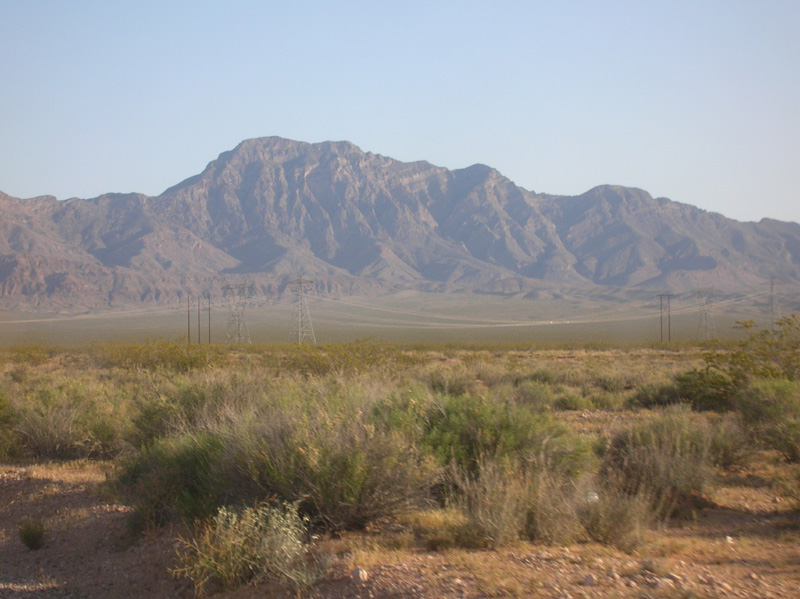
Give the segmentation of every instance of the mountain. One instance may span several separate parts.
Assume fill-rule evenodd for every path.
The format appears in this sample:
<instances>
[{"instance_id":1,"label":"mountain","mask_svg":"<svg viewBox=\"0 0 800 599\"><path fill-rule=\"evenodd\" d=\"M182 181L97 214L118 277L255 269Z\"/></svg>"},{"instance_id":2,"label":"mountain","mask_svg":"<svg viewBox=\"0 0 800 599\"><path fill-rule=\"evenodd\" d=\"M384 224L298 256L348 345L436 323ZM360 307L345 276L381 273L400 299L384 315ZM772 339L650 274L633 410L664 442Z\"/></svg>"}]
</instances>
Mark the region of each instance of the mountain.
<instances>
[{"instance_id":1,"label":"mountain","mask_svg":"<svg viewBox=\"0 0 800 599\"><path fill-rule=\"evenodd\" d=\"M155 196L108 194L96 198L58 201L48 196L22 200L0 193L0 301L5 308L94 308L180 301L186 295L221 289L227 282L252 281L262 293L279 296L299 274L314 279L320 294L375 294L410 289L536 294L548 289L590 294L622 289L680 292L703 286L731 293L750 292L775 276L785 285L800 286L800 225L765 219L758 223L743 223L630 188L604 185L577 196L545 195L522 189L496 170L481 164L453 171L422 162L406 163L363 151L349 142L302 143L274 137L247 140L210 163L203 172Z\"/></svg>"}]
</instances>

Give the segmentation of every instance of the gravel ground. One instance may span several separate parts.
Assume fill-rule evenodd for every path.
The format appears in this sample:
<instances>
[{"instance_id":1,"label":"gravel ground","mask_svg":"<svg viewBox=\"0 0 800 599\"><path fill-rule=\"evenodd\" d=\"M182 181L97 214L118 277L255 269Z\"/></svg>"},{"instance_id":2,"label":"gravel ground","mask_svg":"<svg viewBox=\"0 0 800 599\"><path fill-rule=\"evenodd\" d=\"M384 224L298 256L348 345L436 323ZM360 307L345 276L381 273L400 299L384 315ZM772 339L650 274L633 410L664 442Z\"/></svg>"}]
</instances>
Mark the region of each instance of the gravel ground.
<instances>
[{"instance_id":1,"label":"gravel ground","mask_svg":"<svg viewBox=\"0 0 800 599\"><path fill-rule=\"evenodd\" d=\"M410 598L473 599L485 597L586 598L741 598L792 599L800 595L800 519L767 494L753 495L729 493L728 501L740 503L738 509L718 505L700 513L697 519L659 531L638 555L628 555L596 544L557 548L526 544L507 550L483 552L451 551L430 553L421 551L376 552L363 556L346 554L333 559L329 573L306 595L319 599L348 598ZM176 551L175 531L166 530L133 540L127 532L125 520L131 508L104 502L96 487L103 478L102 469L93 463L68 466L0 466L0 598L27 599L193 597L187 582L173 579L168 572ZM47 534L44 547L36 552L26 548L18 535L19 524L28 517L46 522ZM214 594L225 599L294 596L291 592L277 588L252 586Z\"/></svg>"}]
</instances>

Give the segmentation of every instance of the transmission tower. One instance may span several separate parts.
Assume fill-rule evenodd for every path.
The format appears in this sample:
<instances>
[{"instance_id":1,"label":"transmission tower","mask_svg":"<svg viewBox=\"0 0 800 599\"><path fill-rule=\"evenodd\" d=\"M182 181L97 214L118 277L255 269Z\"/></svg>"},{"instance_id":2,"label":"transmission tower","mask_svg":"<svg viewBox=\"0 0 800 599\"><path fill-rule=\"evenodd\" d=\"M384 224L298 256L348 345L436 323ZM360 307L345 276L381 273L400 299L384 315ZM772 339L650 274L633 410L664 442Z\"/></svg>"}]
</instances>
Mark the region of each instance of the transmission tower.
<instances>
[{"instance_id":1,"label":"transmission tower","mask_svg":"<svg viewBox=\"0 0 800 599\"><path fill-rule=\"evenodd\" d=\"M252 297L254 290L253 284L248 283L228 285L223 287L223 294L228 300L230 310L227 331L227 343L240 344L244 343L251 344L251 341L245 320L244 313L248 300Z\"/></svg>"},{"instance_id":2,"label":"transmission tower","mask_svg":"<svg viewBox=\"0 0 800 599\"><path fill-rule=\"evenodd\" d=\"M775 289L776 282L774 276L771 276L769 281L770 291L770 326L774 331L777 327L777 323L781 316L779 306L776 298Z\"/></svg>"},{"instance_id":3,"label":"transmission tower","mask_svg":"<svg viewBox=\"0 0 800 599\"><path fill-rule=\"evenodd\" d=\"M715 288L708 289L696 289L698 298L699 308L698 336L701 340L706 341L717 336L713 321L712 304L711 298L715 293Z\"/></svg>"},{"instance_id":4,"label":"transmission tower","mask_svg":"<svg viewBox=\"0 0 800 599\"><path fill-rule=\"evenodd\" d=\"M299 345L305 342L316 343L312 324L306 298L306 289L313 289L313 281L306 280L301 276L291 283L295 297L295 302L294 321L296 324L296 329L291 332L290 337L292 340L296 339Z\"/></svg>"}]
</instances>

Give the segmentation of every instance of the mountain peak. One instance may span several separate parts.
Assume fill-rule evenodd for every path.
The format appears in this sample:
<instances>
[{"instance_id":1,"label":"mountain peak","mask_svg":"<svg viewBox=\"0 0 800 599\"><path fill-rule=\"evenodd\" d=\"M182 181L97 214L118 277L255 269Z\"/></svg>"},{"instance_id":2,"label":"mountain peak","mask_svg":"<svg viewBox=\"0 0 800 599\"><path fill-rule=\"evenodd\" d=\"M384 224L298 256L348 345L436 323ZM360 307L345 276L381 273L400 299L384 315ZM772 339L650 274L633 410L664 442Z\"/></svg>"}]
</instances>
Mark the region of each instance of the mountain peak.
<instances>
[{"instance_id":1,"label":"mountain peak","mask_svg":"<svg viewBox=\"0 0 800 599\"><path fill-rule=\"evenodd\" d=\"M614 287L693 289L699 277L723 291L752 290L773 275L790 285L800 283L800 226L766 220L756 223L741 223L685 205L653 197L642 189L602 184L578 196L539 195L521 188L491 167L480 163L453 171L421 161L407 163L364 151L349 141L298 142L278 137L248 138L215 159L200 173L154 197L108 194L92 200L22 201L0 193L0 298L7 302L43 301L86 306L111 304L174 301L188 293L198 294L227 278L245 276L264 291L280 292L301 270L331 291L372 292L401 288L498 292L534 290L546 284L598 289Z\"/></svg>"}]
</instances>

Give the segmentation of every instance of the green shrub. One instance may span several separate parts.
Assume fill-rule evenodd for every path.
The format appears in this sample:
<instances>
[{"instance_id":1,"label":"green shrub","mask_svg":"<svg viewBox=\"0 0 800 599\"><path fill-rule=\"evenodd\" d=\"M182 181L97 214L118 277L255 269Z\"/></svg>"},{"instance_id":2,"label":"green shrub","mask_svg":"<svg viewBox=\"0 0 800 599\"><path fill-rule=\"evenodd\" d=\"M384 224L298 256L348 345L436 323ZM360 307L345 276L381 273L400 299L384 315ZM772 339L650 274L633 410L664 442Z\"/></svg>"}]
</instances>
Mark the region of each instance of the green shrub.
<instances>
[{"instance_id":1,"label":"green shrub","mask_svg":"<svg viewBox=\"0 0 800 599\"><path fill-rule=\"evenodd\" d=\"M220 458L223 448L221 440L216 436L208 433L196 432L160 439L144 449L140 454L124 462L118 481L123 491L128 494L136 510L135 519L143 524L150 522L160 524L180 517L189 522L208 517L225 501L227 489L223 486L223 477L220 471Z\"/></svg>"},{"instance_id":2,"label":"green shrub","mask_svg":"<svg viewBox=\"0 0 800 599\"><path fill-rule=\"evenodd\" d=\"M236 511L221 506L211 521L201 526L196 535L188 539L180 538L184 550L179 554L180 565L172 571L173 575L188 578L194 585L196 594L203 595L209 583L217 583L226 588L234 588L246 583L270 580L286 583L299 590L310 585L317 575L306 560L307 550L305 543L306 524L299 515L296 505L277 507L261 505Z\"/></svg>"},{"instance_id":3,"label":"green shrub","mask_svg":"<svg viewBox=\"0 0 800 599\"><path fill-rule=\"evenodd\" d=\"M0 395L0 459L14 457L18 455L21 451L20 443L17 432L15 428L17 417L16 412L9 401L2 395Z\"/></svg>"},{"instance_id":4,"label":"green shrub","mask_svg":"<svg viewBox=\"0 0 800 599\"><path fill-rule=\"evenodd\" d=\"M107 344L95 347L93 352L97 361L106 368L117 367L129 369L164 370L171 372L187 372L207 366L212 360L212 353L218 354L211 346L191 345L162 341L155 341L141 344Z\"/></svg>"},{"instance_id":5,"label":"green shrub","mask_svg":"<svg viewBox=\"0 0 800 599\"><path fill-rule=\"evenodd\" d=\"M78 416L76 407L58 399L50 399L50 394L42 392L30 400L20 412L15 428L26 451L36 457L64 459L79 457L84 453L81 447L82 435L78 432L77 420Z\"/></svg>"},{"instance_id":6,"label":"green shrub","mask_svg":"<svg viewBox=\"0 0 800 599\"><path fill-rule=\"evenodd\" d=\"M752 321L739 322L739 327L747 333L747 337L733 351L716 353L706 356L707 365L723 371L729 376L735 386L740 388L746 385L747 381L760 378L773 379L800 380L800 314L780 318L771 329L758 329Z\"/></svg>"},{"instance_id":7,"label":"green shrub","mask_svg":"<svg viewBox=\"0 0 800 599\"><path fill-rule=\"evenodd\" d=\"M653 408L658 407L663 407L680 403L683 399L677 386L674 381L666 383L647 383L638 388L629 401L631 407Z\"/></svg>"},{"instance_id":8,"label":"green shrub","mask_svg":"<svg viewBox=\"0 0 800 599\"><path fill-rule=\"evenodd\" d=\"M122 448L123 430L126 424L124 414L125 406L118 403L115 392L105 385L96 381L76 377L72 378L46 379L38 382L15 398L13 404L13 431L21 450L30 456L57 459L92 458L108 458L117 455Z\"/></svg>"},{"instance_id":9,"label":"green shrub","mask_svg":"<svg viewBox=\"0 0 800 599\"><path fill-rule=\"evenodd\" d=\"M579 411L592 409L594 406L589 399L577 390L567 389L558 393L553 405L554 408L558 410L573 411Z\"/></svg>"},{"instance_id":10,"label":"green shrub","mask_svg":"<svg viewBox=\"0 0 800 599\"><path fill-rule=\"evenodd\" d=\"M294 420L276 415L268 422L261 422L248 432L240 429L231 432L227 442L231 462L236 465L238 481L231 486L247 486L264 494L275 494L286 502L299 502L302 510L311 517L315 524L332 530L360 528L371 522L394 514L416 503L434 479L434 466L402 432L378 429L366 422L364 417L330 418L331 414L321 414L319 420L305 416Z\"/></svg>"},{"instance_id":11,"label":"green shrub","mask_svg":"<svg viewBox=\"0 0 800 599\"><path fill-rule=\"evenodd\" d=\"M20 523L18 532L22 541L28 549L33 550L41 549L44 545L46 530L44 522L37 519L25 519Z\"/></svg>"},{"instance_id":12,"label":"green shrub","mask_svg":"<svg viewBox=\"0 0 800 599\"><path fill-rule=\"evenodd\" d=\"M474 379L463 370L454 372L447 370L439 369L430 373L429 378L430 389L436 393L444 395L461 396L467 394Z\"/></svg>"},{"instance_id":13,"label":"green shrub","mask_svg":"<svg viewBox=\"0 0 800 599\"><path fill-rule=\"evenodd\" d=\"M422 442L442 466L452 463L469 471L475 471L480 460L490 458L502 459L508 457L525 460L530 456L543 454L552 460L568 463L570 469L579 469L584 466L588 457L588 450L575 440L563 425L555 422L548 413L536 411L517 406L510 402L497 402L490 398L468 395L462 397L446 396L431 404L426 415Z\"/></svg>"},{"instance_id":14,"label":"green shrub","mask_svg":"<svg viewBox=\"0 0 800 599\"><path fill-rule=\"evenodd\" d=\"M675 376L676 386L676 394L683 400L688 401L695 410L727 411L733 408L736 389L733 379L727 373L715 368L707 367L703 369L696 369Z\"/></svg>"},{"instance_id":15,"label":"green shrub","mask_svg":"<svg viewBox=\"0 0 800 599\"><path fill-rule=\"evenodd\" d=\"M731 377L724 371L711 366L700 369L696 369L676 375L671 383L649 384L639 388L632 398L630 403L635 406L650 408L686 403L696 410L725 411L732 409L737 391L737 387Z\"/></svg>"},{"instance_id":16,"label":"green shrub","mask_svg":"<svg viewBox=\"0 0 800 599\"><path fill-rule=\"evenodd\" d=\"M739 394L738 407L743 427L747 429L755 439L778 451L789 462L800 462L800 382L787 380L761 380L752 383Z\"/></svg>"},{"instance_id":17,"label":"green shrub","mask_svg":"<svg viewBox=\"0 0 800 599\"><path fill-rule=\"evenodd\" d=\"M513 396L515 402L520 406L536 411L545 411L551 409L555 400L555 395L551 386L542 382L535 380L522 380L517 385Z\"/></svg>"}]
</instances>

